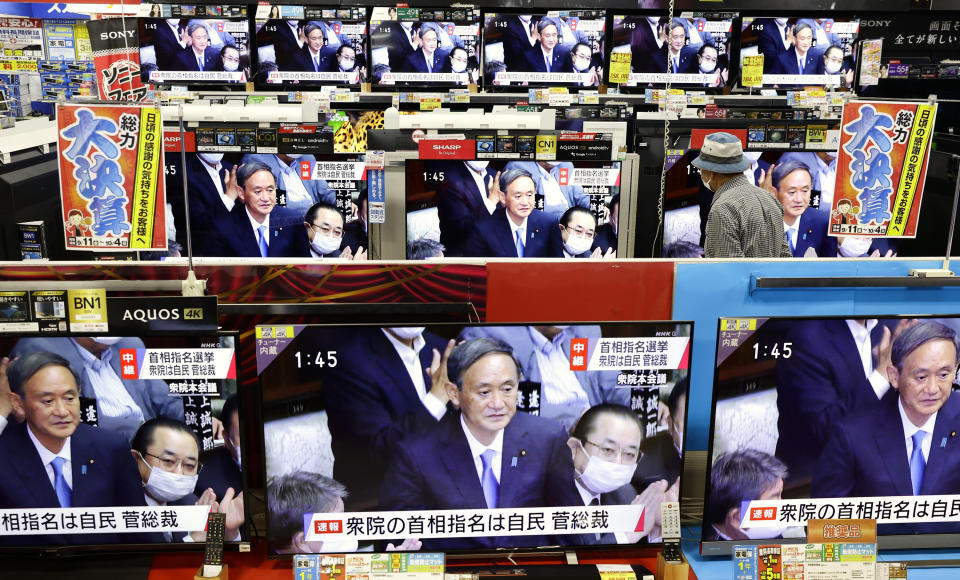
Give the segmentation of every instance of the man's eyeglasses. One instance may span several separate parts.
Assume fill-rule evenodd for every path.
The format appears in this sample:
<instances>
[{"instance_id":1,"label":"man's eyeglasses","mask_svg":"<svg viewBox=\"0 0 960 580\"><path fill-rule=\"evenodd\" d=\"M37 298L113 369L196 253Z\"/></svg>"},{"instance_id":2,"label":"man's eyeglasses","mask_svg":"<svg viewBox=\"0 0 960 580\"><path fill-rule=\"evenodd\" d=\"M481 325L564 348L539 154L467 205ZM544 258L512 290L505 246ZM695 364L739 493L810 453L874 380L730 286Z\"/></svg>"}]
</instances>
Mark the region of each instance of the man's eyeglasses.
<instances>
[{"instance_id":1,"label":"man's eyeglasses","mask_svg":"<svg viewBox=\"0 0 960 580\"><path fill-rule=\"evenodd\" d=\"M571 228L566 226L562 226L564 230L577 236L582 238L589 239L593 239L595 236L595 230L585 230L581 227Z\"/></svg>"},{"instance_id":2,"label":"man's eyeglasses","mask_svg":"<svg viewBox=\"0 0 960 580\"><path fill-rule=\"evenodd\" d=\"M635 464L638 462L640 455L639 451L635 451L631 449L623 449L616 445L606 444L596 444L587 440L586 443L597 448L599 452L597 456L604 460L612 462L617 462L623 464Z\"/></svg>"},{"instance_id":3,"label":"man's eyeglasses","mask_svg":"<svg viewBox=\"0 0 960 580\"><path fill-rule=\"evenodd\" d=\"M343 229L338 227L332 228L328 225L324 224L324 225L311 224L311 228L315 231L319 232L324 235L329 236L338 237L342 237L343 233Z\"/></svg>"},{"instance_id":4,"label":"man's eyeglasses","mask_svg":"<svg viewBox=\"0 0 960 580\"><path fill-rule=\"evenodd\" d=\"M158 460L165 470L173 472L177 470L178 466L182 466L182 473L189 475L196 474L201 465L200 462L190 459L184 459L169 455L159 456L146 452L145 454Z\"/></svg>"}]
</instances>

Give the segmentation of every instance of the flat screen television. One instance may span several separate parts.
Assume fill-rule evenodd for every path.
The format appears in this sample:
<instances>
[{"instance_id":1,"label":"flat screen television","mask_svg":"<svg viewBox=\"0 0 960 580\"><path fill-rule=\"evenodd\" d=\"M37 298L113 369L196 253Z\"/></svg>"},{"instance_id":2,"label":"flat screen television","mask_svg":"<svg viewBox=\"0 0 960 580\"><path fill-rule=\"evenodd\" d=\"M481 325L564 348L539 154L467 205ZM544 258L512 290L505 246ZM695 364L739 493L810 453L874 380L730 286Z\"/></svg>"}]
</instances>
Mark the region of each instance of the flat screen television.
<instances>
[{"instance_id":1,"label":"flat screen television","mask_svg":"<svg viewBox=\"0 0 960 580\"><path fill-rule=\"evenodd\" d=\"M407 160L406 168L407 245L427 239L444 245L444 256L549 258L584 257L599 249L598 255L616 256L620 191L620 162L488 160L448 161ZM513 231L521 222L525 224L522 255L518 251Z\"/></svg>"},{"instance_id":2,"label":"flat screen television","mask_svg":"<svg viewBox=\"0 0 960 580\"><path fill-rule=\"evenodd\" d=\"M619 84L621 88L663 86L669 79L672 85L694 88L723 88L732 80L730 51L734 14L719 14L694 17L691 13L684 13L679 17L671 19L659 16L627 15L613 15L612 52L621 56L611 56L611 64L608 68L608 81L612 84ZM620 82L624 74L628 74L626 82ZM622 63L624 54L630 56Z\"/></svg>"},{"instance_id":3,"label":"flat screen television","mask_svg":"<svg viewBox=\"0 0 960 580\"><path fill-rule=\"evenodd\" d=\"M358 87L366 81L369 68L366 63L367 45L367 10L363 7L344 8L285 5L274 4L257 6L255 44L257 56L257 84L277 85L282 84L294 84L300 87L334 85Z\"/></svg>"},{"instance_id":4,"label":"flat screen television","mask_svg":"<svg viewBox=\"0 0 960 580\"><path fill-rule=\"evenodd\" d=\"M374 87L406 86L425 87L456 87L479 83L480 12L477 6L466 5L452 8L417 8L373 7L370 19L370 77Z\"/></svg>"},{"instance_id":5,"label":"flat screen television","mask_svg":"<svg viewBox=\"0 0 960 580\"><path fill-rule=\"evenodd\" d=\"M331 114L330 119L337 118L336 125L282 126L278 129L234 128L198 129L187 133L187 148L185 169L179 153L179 133L168 134L175 140L174 152L166 155L166 180L179 255L186 256L188 215L194 257L264 257L252 219L266 226L266 257L299 259L349 257L368 247L365 223L366 184L364 166L356 155L334 155L331 142L341 129L354 129L345 115ZM265 192L256 198L235 193L245 172L242 168L253 169L253 162L261 165L250 176L246 189ZM304 151L317 150L312 143L327 142L329 153L313 155ZM184 172L187 179L187 191L184 197Z\"/></svg>"},{"instance_id":6,"label":"flat screen television","mask_svg":"<svg viewBox=\"0 0 960 580\"><path fill-rule=\"evenodd\" d=\"M878 519L879 548L935 547L952 545L958 524L945 518L950 511L931 508L945 495L955 495L960 488L952 454L960 396L957 392L957 345L958 317L866 316L848 317L753 317L723 318L719 320L709 449L710 471L706 492L701 550L702 554L731 554L733 544L805 542L804 524L809 517ZM758 526L745 518L756 515L754 502L771 499L768 526ZM926 504L926 517L911 506ZM903 508L916 518L903 520ZM798 502L807 506L802 513L795 510ZM926 432L914 438L918 428Z\"/></svg>"},{"instance_id":7,"label":"flat screen television","mask_svg":"<svg viewBox=\"0 0 960 580\"><path fill-rule=\"evenodd\" d=\"M205 6L154 5L148 10L149 16L138 18L141 73L143 82L162 85L177 84L213 86L239 84L251 80L250 43L250 24L247 14L247 7L243 5Z\"/></svg>"},{"instance_id":8,"label":"flat screen television","mask_svg":"<svg viewBox=\"0 0 960 580\"><path fill-rule=\"evenodd\" d=\"M263 400L269 554L339 552L369 549L458 550L534 548L552 545L603 545L659 541L656 516L661 498L676 498L681 468L692 322L626 322L622 323L521 325L343 326L304 325L256 327L258 368ZM631 512L630 533L576 533L576 525L558 533L547 521L527 529L527 520L564 508L587 509L597 495L611 522ZM639 495L649 506L640 529L636 509L625 506Z\"/></svg>"},{"instance_id":9,"label":"flat screen television","mask_svg":"<svg viewBox=\"0 0 960 580\"><path fill-rule=\"evenodd\" d=\"M4 370L13 395L0 420L0 455L7 466L0 478L0 551L73 553L92 550L186 550L202 548L210 505L229 511L226 539L228 543L247 539L249 530L244 526L244 465L237 391L236 333L172 331L186 313L182 308L130 307L122 313L160 328L135 336L104 336L62 332L67 309L65 291L34 291L29 298L4 297L0 310L0 349ZM33 325L33 334L11 331Z\"/></svg>"},{"instance_id":10,"label":"flat screen television","mask_svg":"<svg viewBox=\"0 0 960 580\"><path fill-rule=\"evenodd\" d=\"M604 79L605 61L606 13L601 10L588 11L556 11L527 14L488 12L484 14L483 58L484 84L486 89L502 86L566 86L571 89L597 87Z\"/></svg>"},{"instance_id":11,"label":"flat screen television","mask_svg":"<svg viewBox=\"0 0 960 580\"><path fill-rule=\"evenodd\" d=\"M833 88L848 88L852 86L858 58L855 45L859 30L859 21L852 18L759 18L745 15L741 20L740 53L741 69L744 57L763 55L762 87L818 86Z\"/></svg>"}]
</instances>

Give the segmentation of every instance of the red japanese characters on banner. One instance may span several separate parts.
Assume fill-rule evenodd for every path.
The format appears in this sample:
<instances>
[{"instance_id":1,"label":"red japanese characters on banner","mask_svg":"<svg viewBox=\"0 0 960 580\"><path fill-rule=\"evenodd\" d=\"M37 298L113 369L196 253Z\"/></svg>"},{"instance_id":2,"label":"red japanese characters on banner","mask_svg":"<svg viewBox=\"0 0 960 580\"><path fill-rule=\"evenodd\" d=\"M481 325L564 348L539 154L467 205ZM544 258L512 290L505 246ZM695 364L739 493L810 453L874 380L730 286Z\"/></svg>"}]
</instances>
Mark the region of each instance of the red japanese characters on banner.
<instances>
[{"instance_id":1,"label":"red japanese characters on banner","mask_svg":"<svg viewBox=\"0 0 960 580\"><path fill-rule=\"evenodd\" d=\"M139 46L136 33L137 20L133 18L112 18L93 20L86 23L95 64L99 72L98 85L101 100L140 102L148 96L148 87L142 83L139 56Z\"/></svg>"},{"instance_id":2,"label":"red japanese characters on banner","mask_svg":"<svg viewBox=\"0 0 960 580\"><path fill-rule=\"evenodd\" d=\"M59 163L64 233L67 250L116 251L143 250L165 250L167 246L162 146L162 127L159 109L151 107L108 105L89 106L59 105L57 109Z\"/></svg>"},{"instance_id":3,"label":"red japanese characters on banner","mask_svg":"<svg viewBox=\"0 0 960 580\"><path fill-rule=\"evenodd\" d=\"M858 102L848 102L843 111L841 136L829 233L833 236L852 235L868 237L915 237L936 111L936 104L898 102Z\"/></svg>"}]
</instances>

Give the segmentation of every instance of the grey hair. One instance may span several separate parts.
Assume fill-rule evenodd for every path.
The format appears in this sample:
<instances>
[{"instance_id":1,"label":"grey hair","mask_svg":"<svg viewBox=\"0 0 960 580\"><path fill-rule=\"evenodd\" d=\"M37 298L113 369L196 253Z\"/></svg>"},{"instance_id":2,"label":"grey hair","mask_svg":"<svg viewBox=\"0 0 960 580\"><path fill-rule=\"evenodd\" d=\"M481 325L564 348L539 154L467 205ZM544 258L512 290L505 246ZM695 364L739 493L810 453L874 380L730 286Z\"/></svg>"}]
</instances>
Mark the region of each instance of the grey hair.
<instances>
[{"instance_id":1,"label":"grey hair","mask_svg":"<svg viewBox=\"0 0 960 580\"><path fill-rule=\"evenodd\" d=\"M206 28L206 27L202 22L196 21L192 21L188 24L187 31L190 37L197 29L202 28L206 30L209 38L209 33Z\"/></svg>"},{"instance_id":2,"label":"grey hair","mask_svg":"<svg viewBox=\"0 0 960 580\"><path fill-rule=\"evenodd\" d=\"M319 30L323 31L323 28L320 22L316 21L309 21L304 28L304 36L309 36L310 33L315 30Z\"/></svg>"},{"instance_id":3,"label":"grey hair","mask_svg":"<svg viewBox=\"0 0 960 580\"><path fill-rule=\"evenodd\" d=\"M921 321L900 333L894 340L891 350L891 362L899 371L903 370L902 365L905 358L922 345L932 340L946 340L951 341L955 349L955 353L960 353L956 331L938 322L932 321Z\"/></svg>"},{"instance_id":4,"label":"grey hair","mask_svg":"<svg viewBox=\"0 0 960 580\"><path fill-rule=\"evenodd\" d=\"M459 343L451 353L447 363L447 369L448 381L455 383L460 391L463 386L463 376L469 368L482 358L490 354L504 354L510 357L515 364L518 378L523 374L519 363L514 356L512 346L498 339L490 337L479 337Z\"/></svg>"},{"instance_id":5,"label":"grey hair","mask_svg":"<svg viewBox=\"0 0 960 580\"><path fill-rule=\"evenodd\" d=\"M500 174L499 189L505 194L508 186L516 180L522 177L526 177L533 180L531 173L524 169L520 168L514 168Z\"/></svg>"},{"instance_id":6,"label":"grey hair","mask_svg":"<svg viewBox=\"0 0 960 580\"><path fill-rule=\"evenodd\" d=\"M792 160L778 165L774 169L772 175L772 185L777 188L780 182L780 181L791 173L798 170L806 171L811 177L811 184L812 182L812 175L809 167L805 164L799 161Z\"/></svg>"},{"instance_id":7,"label":"grey hair","mask_svg":"<svg viewBox=\"0 0 960 580\"><path fill-rule=\"evenodd\" d=\"M71 369L69 361L58 354L46 351L36 351L16 358L10 365L7 372L8 383L11 391L21 396L24 396L24 385L38 372L48 366L63 366L70 372L79 388L80 382L75 372Z\"/></svg>"},{"instance_id":8,"label":"grey hair","mask_svg":"<svg viewBox=\"0 0 960 580\"><path fill-rule=\"evenodd\" d=\"M258 161L253 161L244 164L239 167L236 174L237 184L239 187L244 188L246 182L251 176L260 171L266 171L273 175L272 169L265 163ZM275 182L277 178L274 176Z\"/></svg>"}]
</instances>

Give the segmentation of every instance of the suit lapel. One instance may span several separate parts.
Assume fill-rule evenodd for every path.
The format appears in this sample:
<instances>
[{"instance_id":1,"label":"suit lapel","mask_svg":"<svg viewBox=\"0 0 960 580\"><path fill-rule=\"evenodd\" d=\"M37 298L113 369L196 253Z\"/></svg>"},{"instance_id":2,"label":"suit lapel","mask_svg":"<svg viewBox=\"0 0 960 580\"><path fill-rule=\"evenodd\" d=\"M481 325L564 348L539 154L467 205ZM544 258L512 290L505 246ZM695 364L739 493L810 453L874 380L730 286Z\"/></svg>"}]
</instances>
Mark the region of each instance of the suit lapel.
<instances>
[{"instance_id":1,"label":"suit lapel","mask_svg":"<svg viewBox=\"0 0 960 580\"><path fill-rule=\"evenodd\" d=\"M923 483L920 490L921 494L949 493L943 484L944 478L949 476L942 473L956 451L950 448L957 445L956 433L958 428L957 411L957 405L953 403L955 397L951 397L938 413L932 436L930 451L924 472ZM956 461L952 461L952 468L955 469Z\"/></svg>"},{"instance_id":2,"label":"suit lapel","mask_svg":"<svg viewBox=\"0 0 960 580\"><path fill-rule=\"evenodd\" d=\"M417 391L407 370L392 344L381 330L376 330L376 334L370 335L370 352L386 353L386 356L372 357L381 368L383 376L394 377L397 382L404 386L399 390L391 388L384 389L388 398L394 399L394 407L402 409L422 406Z\"/></svg>"},{"instance_id":3,"label":"suit lapel","mask_svg":"<svg viewBox=\"0 0 960 580\"><path fill-rule=\"evenodd\" d=\"M506 211L501 208L493 214L498 216L495 221L498 232L493 237L494 243L499 245L497 256L510 257L517 257L517 252L512 231Z\"/></svg>"},{"instance_id":4,"label":"suit lapel","mask_svg":"<svg viewBox=\"0 0 960 580\"><path fill-rule=\"evenodd\" d=\"M828 330L827 334L834 345L834 351L847 368L847 376L856 378L850 388L853 389L853 398L847 403L854 404L858 398L870 396L876 401L876 396L865 375L860 359L856 344L845 320L836 319L826 321Z\"/></svg>"},{"instance_id":5,"label":"suit lapel","mask_svg":"<svg viewBox=\"0 0 960 580\"><path fill-rule=\"evenodd\" d=\"M516 496L522 485L520 477L524 472L524 468L520 463L531 460L526 455L524 447L527 434L526 428L520 427L515 415L505 429L504 433L502 450L499 498L499 507L516 507Z\"/></svg>"},{"instance_id":6,"label":"suit lapel","mask_svg":"<svg viewBox=\"0 0 960 580\"><path fill-rule=\"evenodd\" d=\"M244 207L238 205L238 211L233 212L233 219L235 230L236 242L239 246L237 256L260 257L260 251L256 233L252 229Z\"/></svg>"},{"instance_id":7,"label":"suit lapel","mask_svg":"<svg viewBox=\"0 0 960 580\"><path fill-rule=\"evenodd\" d=\"M24 488L28 490L39 506L59 507L59 501L38 453L27 432L26 424L15 426L10 424L7 428L12 430L10 434L14 440L13 448L23 450L19 461L13 461L6 467L17 472Z\"/></svg>"},{"instance_id":8,"label":"suit lapel","mask_svg":"<svg viewBox=\"0 0 960 580\"><path fill-rule=\"evenodd\" d=\"M913 495L909 466L906 455L905 437L897 405L894 401L891 405L886 406L886 419L884 423L889 428L877 430L874 436L877 455L886 470L895 490L892 495L902 495L909 496Z\"/></svg>"},{"instance_id":9,"label":"suit lapel","mask_svg":"<svg viewBox=\"0 0 960 580\"><path fill-rule=\"evenodd\" d=\"M451 414L445 419L447 432L445 439L441 444L442 449L441 460L448 473L449 479L453 482L462 498L464 507L485 508L486 502L469 446L461 427L459 414ZM503 506L503 486L501 482L500 502Z\"/></svg>"}]
</instances>

